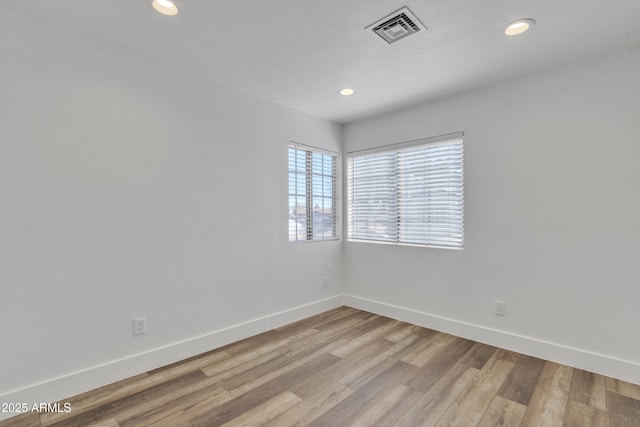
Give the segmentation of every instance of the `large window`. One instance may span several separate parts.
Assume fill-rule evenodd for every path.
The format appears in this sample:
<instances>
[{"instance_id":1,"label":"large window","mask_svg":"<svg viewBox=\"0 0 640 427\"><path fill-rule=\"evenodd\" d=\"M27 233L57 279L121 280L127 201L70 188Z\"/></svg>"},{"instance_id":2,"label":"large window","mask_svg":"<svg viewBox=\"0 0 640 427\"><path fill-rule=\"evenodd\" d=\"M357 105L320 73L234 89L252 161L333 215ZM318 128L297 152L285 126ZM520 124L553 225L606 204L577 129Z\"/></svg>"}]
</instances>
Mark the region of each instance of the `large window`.
<instances>
[{"instance_id":1,"label":"large window","mask_svg":"<svg viewBox=\"0 0 640 427\"><path fill-rule=\"evenodd\" d=\"M367 241L456 248L462 248L464 243L463 196L463 133L455 134L357 152L349 153L347 177L348 181L348 241Z\"/></svg>"},{"instance_id":2,"label":"large window","mask_svg":"<svg viewBox=\"0 0 640 427\"><path fill-rule=\"evenodd\" d=\"M337 238L336 215L336 160L337 154L296 145L289 147L288 156L289 186L289 241L300 241L329 240Z\"/></svg>"}]
</instances>

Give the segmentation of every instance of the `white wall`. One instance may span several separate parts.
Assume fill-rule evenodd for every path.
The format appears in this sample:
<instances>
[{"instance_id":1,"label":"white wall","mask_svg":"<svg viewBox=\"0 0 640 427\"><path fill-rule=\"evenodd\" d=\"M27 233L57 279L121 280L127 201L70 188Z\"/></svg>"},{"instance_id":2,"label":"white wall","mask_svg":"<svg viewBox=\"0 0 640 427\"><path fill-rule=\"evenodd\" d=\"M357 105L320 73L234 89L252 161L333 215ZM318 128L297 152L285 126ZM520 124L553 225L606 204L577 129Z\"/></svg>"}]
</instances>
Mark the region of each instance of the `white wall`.
<instances>
[{"instance_id":1,"label":"white wall","mask_svg":"<svg viewBox=\"0 0 640 427\"><path fill-rule=\"evenodd\" d=\"M424 324L456 332L480 340L640 382L640 341L636 330L640 320L640 200L637 195L640 176L640 53L637 48L626 53L621 49L610 54L412 108L346 125L344 132L344 152L464 130L465 134L465 247L463 251L353 243L345 243L345 283L356 305L401 317L422 319ZM506 317L494 316L493 299L506 300Z\"/></svg>"},{"instance_id":2,"label":"white wall","mask_svg":"<svg viewBox=\"0 0 640 427\"><path fill-rule=\"evenodd\" d=\"M340 126L247 95L216 86L175 66L95 41L27 17L2 14L0 22L0 216L0 396L47 401L118 379L236 338L237 334L202 342L202 336L241 324L240 335L254 333L299 315L285 312L301 305L300 317L332 305L331 297L341 294L341 242L326 242L290 245L287 240L287 147L289 140L340 151ZM147 316L148 330L144 336L132 337L132 317ZM84 371L115 364L121 368L64 382ZM154 359L154 349L174 348ZM126 366L117 364L131 357L137 362ZM323 277L330 277L329 288L323 288ZM182 345L194 338L197 346Z\"/></svg>"}]
</instances>

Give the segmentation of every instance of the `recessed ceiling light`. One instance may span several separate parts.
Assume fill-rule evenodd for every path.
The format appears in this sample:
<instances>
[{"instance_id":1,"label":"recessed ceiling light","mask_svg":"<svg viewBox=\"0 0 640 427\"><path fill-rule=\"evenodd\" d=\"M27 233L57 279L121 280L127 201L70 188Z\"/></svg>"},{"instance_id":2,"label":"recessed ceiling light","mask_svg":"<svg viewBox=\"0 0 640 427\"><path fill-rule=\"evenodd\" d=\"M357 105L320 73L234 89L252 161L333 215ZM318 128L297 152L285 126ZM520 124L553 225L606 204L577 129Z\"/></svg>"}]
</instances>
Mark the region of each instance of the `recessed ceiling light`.
<instances>
[{"instance_id":1,"label":"recessed ceiling light","mask_svg":"<svg viewBox=\"0 0 640 427\"><path fill-rule=\"evenodd\" d=\"M160 13L164 15L171 16L178 14L178 8L175 1L169 0L152 0L152 5L155 10Z\"/></svg>"},{"instance_id":2,"label":"recessed ceiling light","mask_svg":"<svg viewBox=\"0 0 640 427\"><path fill-rule=\"evenodd\" d=\"M507 25L504 30L504 33L509 36L519 35L529 30L536 22L532 19L520 19L522 20L515 21Z\"/></svg>"},{"instance_id":3,"label":"recessed ceiling light","mask_svg":"<svg viewBox=\"0 0 640 427\"><path fill-rule=\"evenodd\" d=\"M345 96L350 96L354 94L356 92L352 89L348 88L344 88L339 91L339 93L340 95Z\"/></svg>"}]
</instances>

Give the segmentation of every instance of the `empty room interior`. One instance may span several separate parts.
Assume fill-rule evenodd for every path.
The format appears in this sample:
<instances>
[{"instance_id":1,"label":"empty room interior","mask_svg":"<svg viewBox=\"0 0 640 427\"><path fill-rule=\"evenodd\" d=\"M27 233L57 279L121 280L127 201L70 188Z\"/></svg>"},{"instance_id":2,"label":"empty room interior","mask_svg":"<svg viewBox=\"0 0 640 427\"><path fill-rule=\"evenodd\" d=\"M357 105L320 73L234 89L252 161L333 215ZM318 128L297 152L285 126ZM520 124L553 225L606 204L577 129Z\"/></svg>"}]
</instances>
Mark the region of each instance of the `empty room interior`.
<instances>
[{"instance_id":1,"label":"empty room interior","mask_svg":"<svg viewBox=\"0 0 640 427\"><path fill-rule=\"evenodd\" d=\"M304 0L116 0L111 2L22 0L2 3L0 30L0 426L136 426L291 425L640 426L640 166L640 3L636 0L485 0Z\"/></svg>"}]
</instances>

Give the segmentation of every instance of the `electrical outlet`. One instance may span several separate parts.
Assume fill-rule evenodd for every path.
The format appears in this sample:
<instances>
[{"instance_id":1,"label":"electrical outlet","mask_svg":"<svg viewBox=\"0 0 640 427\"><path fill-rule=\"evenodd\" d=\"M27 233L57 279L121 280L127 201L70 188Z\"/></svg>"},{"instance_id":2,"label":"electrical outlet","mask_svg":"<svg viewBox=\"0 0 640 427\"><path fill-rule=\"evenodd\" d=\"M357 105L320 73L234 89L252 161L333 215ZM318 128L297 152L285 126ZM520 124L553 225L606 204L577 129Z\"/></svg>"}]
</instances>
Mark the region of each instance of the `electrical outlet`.
<instances>
[{"instance_id":1,"label":"electrical outlet","mask_svg":"<svg viewBox=\"0 0 640 427\"><path fill-rule=\"evenodd\" d=\"M323 282L323 286L324 288L328 288L329 286L329 279L328 277L324 277Z\"/></svg>"},{"instance_id":2,"label":"electrical outlet","mask_svg":"<svg viewBox=\"0 0 640 427\"><path fill-rule=\"evenodd\" d=\"M494 301L495 307L495 315L501 316L505 316L506 312L505 302L504 301L496 300Z\"/></svg>"},{"instance_id":3,"label":"electrical outlet","mask_svg":"<svg viewBox=\"0 0 640 427\"><path fill-rule=\"evenodd\" d=\"M139 317L133 319L133 335L140 335L145 333L146 331L146 317Z\"/></svg>"}]
</instances>

